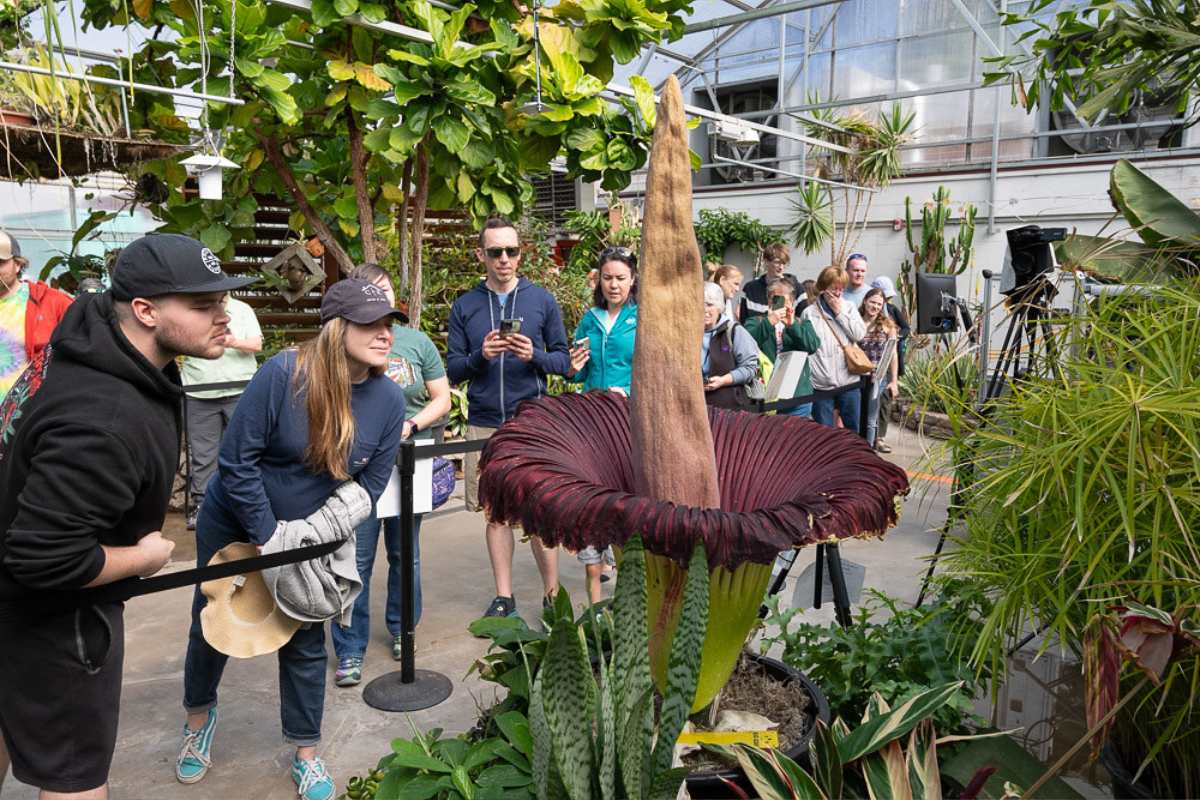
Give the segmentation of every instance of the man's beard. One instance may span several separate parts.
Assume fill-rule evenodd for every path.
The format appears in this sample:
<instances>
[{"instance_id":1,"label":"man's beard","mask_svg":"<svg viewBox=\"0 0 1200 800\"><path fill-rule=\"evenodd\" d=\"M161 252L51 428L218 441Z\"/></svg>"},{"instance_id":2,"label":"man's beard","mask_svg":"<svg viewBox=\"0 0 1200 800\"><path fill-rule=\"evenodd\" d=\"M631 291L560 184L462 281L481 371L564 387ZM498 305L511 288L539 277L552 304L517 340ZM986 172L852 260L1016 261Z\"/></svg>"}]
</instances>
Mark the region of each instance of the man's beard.
<instances>
[{"instance_id":1,"label":"man's beard","mask_svg":"<svg viewBox=\"0 0 1200 800\"><path fill-rule=\"evenodd\" d=\"M224 352L225 348L210 337L211 328L207 329L204 335L188 337L181 327L164 320L162 324L156 329L155 342L160 349L174 357L180 355L211 359L219 358Z\"/></svg>"}]
</instances>

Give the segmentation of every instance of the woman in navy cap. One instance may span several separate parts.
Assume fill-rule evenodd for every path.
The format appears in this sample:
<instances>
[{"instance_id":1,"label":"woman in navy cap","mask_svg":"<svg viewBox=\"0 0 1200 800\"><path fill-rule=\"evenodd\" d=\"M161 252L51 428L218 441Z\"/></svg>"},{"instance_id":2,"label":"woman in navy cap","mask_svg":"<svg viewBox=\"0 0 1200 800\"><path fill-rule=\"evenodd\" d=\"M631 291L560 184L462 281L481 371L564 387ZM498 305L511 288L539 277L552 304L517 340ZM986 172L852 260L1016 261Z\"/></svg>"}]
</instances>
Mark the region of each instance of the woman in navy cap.
<instances>
[{"instance_id":1,"label":"woman in navy cap","mask_svg":"<svg viewBox=\"0 0 1200 800\"><path fill-rule=\"evenodd\" d=\"M404 391L384 375L392 340L391 323L399 314L380 288L361 280L342 280L329 289L321 305L322 328L316 338L267 360L247 387L233 415L220 450L218 475L210 484L197 524L197 563L204 566L217 551L234 540L264 545L286 521L306 518L322 507L345 480L357 481L376 503L387 484L403 432L405 409ZM278 653L283 738L298 748L290 766L292 777L302 800L328 800L335 795L334 783L315 751L320 738L326 675L324 626L315 623L299 629ZM211 763L211 751L217 720L217 689L227 658L206 642L199 617L206 601L197 587L185 667L184 705L188 714L175 776L183 784L203 779Z\"/></svg>"}]
</instances>

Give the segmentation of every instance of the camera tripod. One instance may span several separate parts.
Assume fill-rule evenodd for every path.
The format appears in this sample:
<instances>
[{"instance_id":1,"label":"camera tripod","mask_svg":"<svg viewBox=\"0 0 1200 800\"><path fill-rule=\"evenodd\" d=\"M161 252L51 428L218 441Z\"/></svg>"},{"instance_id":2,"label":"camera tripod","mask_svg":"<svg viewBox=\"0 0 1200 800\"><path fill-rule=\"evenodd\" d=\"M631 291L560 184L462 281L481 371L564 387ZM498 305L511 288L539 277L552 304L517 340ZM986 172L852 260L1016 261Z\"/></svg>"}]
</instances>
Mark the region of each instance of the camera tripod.
<instances>
[{"instance_id":1,"label":"camera tripod","mask_svg":"<svg viewBox=\"0 0 1200 800\"><path fill-rule=\"evenodd\" d=\"M1043 346L1045 361L1053 371L1058 372L1058 354L1051 327L1051 303L1058 293L1056 286L1045 276L1039 276L1035 281L1012 292L1008 301L1010 313L1004 340L996 367L989 380L980 402L981 409L986 412L986 403L999 395L1006 374L1011 368L1011 381L1016 383L1035 370L1039 335ZM1024 348L1026 357L1026 367L1021 369L1021 357Z\"/></svg>"}]
</instances>

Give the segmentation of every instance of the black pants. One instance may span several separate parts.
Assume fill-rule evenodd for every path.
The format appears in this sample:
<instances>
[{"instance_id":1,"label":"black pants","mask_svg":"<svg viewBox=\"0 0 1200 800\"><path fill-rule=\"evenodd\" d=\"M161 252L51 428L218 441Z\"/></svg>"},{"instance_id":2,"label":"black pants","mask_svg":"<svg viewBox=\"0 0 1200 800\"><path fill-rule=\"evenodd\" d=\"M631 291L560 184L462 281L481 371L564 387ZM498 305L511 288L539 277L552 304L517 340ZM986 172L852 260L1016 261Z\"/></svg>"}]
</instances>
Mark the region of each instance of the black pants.
<instances>
[{"instance_id":1,"label":"black pants","mask_svg":"<svg viewBox=\"0 0 1200 800\"><path fill-rule=\"evenodd\" d=\"M84 607L51 615L5 615L0 618L0 640L5 654L0 659L0 728L11 759L13 774L18 780L44 790L67 793L90 790L106 784L115 746L118 724L124 648L123 603Z\"/></svg>"}]
</instances>

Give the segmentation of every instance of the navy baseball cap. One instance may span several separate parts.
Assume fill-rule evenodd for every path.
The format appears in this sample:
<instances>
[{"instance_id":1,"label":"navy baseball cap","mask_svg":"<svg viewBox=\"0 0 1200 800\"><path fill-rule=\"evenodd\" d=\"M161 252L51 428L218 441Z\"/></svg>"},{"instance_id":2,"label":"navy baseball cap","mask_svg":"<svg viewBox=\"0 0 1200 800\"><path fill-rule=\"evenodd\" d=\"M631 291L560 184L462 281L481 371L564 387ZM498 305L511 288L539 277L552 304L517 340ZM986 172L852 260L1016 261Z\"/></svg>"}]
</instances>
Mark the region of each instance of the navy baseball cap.
<instances>
[{"instance_id":1,"label":"navy baseball cap","mask_svg":"<svg viewBox=\"0 0 1200 800\"><path fill-rule=\"evenodd\" d=\"M116 300L129 301L136 297L149 298L170 294L196 294L231 291L253 283L256 277L234 277L223 272L220 259L207 247L198 240L180 234L150 233L133 242L121 251L112 274L112 295Z\"/></svg>"},{"instance_id":2,"label":"navy baseball cap","mask_svg":"<svg viewBox=\"0 0 1200 800\"><path fill-rule=\"evenodd\" d=\"M370 282L357 279L344 279L332 285L323 298L320 309L320 319L323 324L334 318L341 318L356 324L369 325L389 316L402 322L407 322L407 316L400 310L393 307L382 289Z\"/></svg>"}]
</instances>

